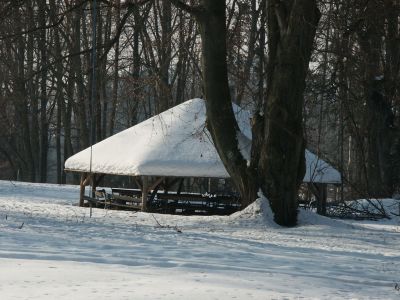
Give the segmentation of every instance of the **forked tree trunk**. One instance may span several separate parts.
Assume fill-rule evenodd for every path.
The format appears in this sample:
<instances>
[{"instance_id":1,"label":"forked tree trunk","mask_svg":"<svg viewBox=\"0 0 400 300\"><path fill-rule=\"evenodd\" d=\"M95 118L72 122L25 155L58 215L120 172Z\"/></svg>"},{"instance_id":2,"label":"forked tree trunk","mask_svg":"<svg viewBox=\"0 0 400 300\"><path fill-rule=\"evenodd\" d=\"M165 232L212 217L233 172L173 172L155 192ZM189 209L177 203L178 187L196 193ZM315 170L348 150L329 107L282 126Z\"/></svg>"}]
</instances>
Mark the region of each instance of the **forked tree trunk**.
<instances>
[{"instance_id":1,"label":"forked tree trunk","mask_svg":"<svg viewBox=\"0 0 400 300\"><path fill-rule=\"evenodd\" d=\"M268 196L278 224L292 226L296 224L297 216L297 192L305 171L303 128L302 120L303 98L306 76L316 28L319 18L319 13L314 0L281 1L275 0L267 1L269 17L269 44L270 62L269 69L267 103L264 114L266 118L256 115L254 119L253 140L250 167L239 149L238 136L240 132L233 112L228 84L226 54L226 31L225 0L203 0L201 6L188 6L178 0L170 0L196 17L199 24L202 41L203 67L203 79L206 101L207 127L211 134L215 146L224 165L241 194L243 206L247 205L256 199L257 190L260 186Z\"/></svg>"}]
</instances>

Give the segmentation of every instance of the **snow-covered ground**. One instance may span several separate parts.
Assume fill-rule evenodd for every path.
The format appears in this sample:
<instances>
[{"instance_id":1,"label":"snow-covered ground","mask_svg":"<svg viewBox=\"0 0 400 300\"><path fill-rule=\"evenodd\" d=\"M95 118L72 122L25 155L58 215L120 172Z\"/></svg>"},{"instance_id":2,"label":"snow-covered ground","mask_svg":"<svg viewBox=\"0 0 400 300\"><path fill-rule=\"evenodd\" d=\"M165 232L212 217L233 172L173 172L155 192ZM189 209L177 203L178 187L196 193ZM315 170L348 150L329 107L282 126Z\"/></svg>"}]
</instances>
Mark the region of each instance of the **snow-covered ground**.
<instances>
[{"instance_id":1,"label":"snow-covered ground","mask_svg":"<svg viewBox=\"0 0 400 300\"><path fill-rule=\"evenodd\" d=\"M0 181L0 299L192 299L400 299L400 218L396 217L388 221L342 221L325 218L306 211L300 211L299 226L289 229L276 226L271 222L268 207L262 199L243 211L227 217L176 216L93 209L91 218L88 209L75 206L78 198L78 186L45 185Z\"/></svg>"}]
</instances>

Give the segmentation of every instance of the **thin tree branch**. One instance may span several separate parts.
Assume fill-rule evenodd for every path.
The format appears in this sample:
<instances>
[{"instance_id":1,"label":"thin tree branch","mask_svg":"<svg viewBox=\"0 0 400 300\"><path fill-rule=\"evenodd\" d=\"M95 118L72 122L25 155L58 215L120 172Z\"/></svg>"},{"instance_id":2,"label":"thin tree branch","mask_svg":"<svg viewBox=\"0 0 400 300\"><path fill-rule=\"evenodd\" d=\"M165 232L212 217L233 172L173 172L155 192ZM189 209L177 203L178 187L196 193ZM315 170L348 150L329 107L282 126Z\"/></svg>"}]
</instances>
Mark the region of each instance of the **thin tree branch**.
<instances>
[{"instance_id":1,"label":"thin tree branch","mask_svg":"<svg viewBox=\"0 0 400 300\"><path fill-rule=\"evenodd\" d=\"M188 13L197 18L198 17L202 14L203 9L201 5L193 6L187 4L179 0L169 0L172 4L178 8L183 10Z\"/></svg>"},{"instance_id":2,"label":"thin tree branch","mask_svg":"<svg viewBox=\"0 0 400 300\"><path fill-rule=\"evenodd\" d=\"M119 25L114 36L105 47L105 48L104 52L100 58L100 62L101 61L106 57L113 46L120 37L120 36L128 18L132 13L133 11L133 7L129 5L128 10L120 21Z\"/></svg>"},{"instance_id":3,"label":"thin tree branch","mask_svg":"<svg viewBox=\"0 0 400 300\"><path fill-rule=\"evenodd\" d=\"M153 0L131 0L125 2L124 6L127 6L128 10L127 11L121 20L120 19L119 25L114 36L109 42L108 44L104 46L105 48L103 55L100 57L99 61L101 61L106 58L109 52L121 35L124 27L129 16L133 13L135 9L139 9L137 8Z\"/></svg>"},{"instance_id":4,"label":"thin tree branch","mask_svg":"<svg viewBox=\"0 0 400 300\"><path fill-rule=\"evenodd\" d=\"M60 16L60 18L56 22L45 26L41 26L37 27L27 30L3 36L0 36L0 41L3 40L19 36L24 35L40 30L44 30L56 27L62 23L66 15L67 14L72 11L78 8L90 0L84 0L79 2L58 16Z\"/></svg>"}]
</instances>

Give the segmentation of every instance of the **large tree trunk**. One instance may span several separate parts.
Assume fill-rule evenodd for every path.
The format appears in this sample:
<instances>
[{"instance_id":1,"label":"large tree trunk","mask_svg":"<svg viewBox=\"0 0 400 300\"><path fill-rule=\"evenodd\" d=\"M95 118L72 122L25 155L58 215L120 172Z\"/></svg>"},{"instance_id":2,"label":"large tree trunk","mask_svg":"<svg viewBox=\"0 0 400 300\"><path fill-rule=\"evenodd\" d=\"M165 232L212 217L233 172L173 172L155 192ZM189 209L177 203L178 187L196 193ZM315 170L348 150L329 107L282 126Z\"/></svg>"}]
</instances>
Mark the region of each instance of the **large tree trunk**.
<instances>
[{"instance_id":1,"label":"large tree trunk","mask_svg":"<svg viewBox=\"0 0 400 300\"><path fill-rule=\"evenodd\" d=\"M389 12L385 12L384 7L380 1L372 0L367 3L365 11L365 28L360 28L358 35L363 55L365 69L364 76L364 90L366 102L366 112L364 126L367 143L366 174L367 182L367 189L369 197L390 197L393 192L393 174L391 153L393 140L394 115L391 109L391 101L390 97L393 97L393 91L390 86L390 83L396 75L396 71L392 74L394 64L392 63L391 50L398 51L390 47L386 49L389 60L389 65L384 63L383 38L385 34L385 17L390 16ZM388 27L390 34L392 29L390 22L388 22ZM388 38L387 45L389 46L392 41ZM386 1L387 5L391 1ZM394 56L398 56L398 52Z\"/></svg>"},{"instance_id":2,"label":"large tree trunk","mask_svg":"<svg viewBox=\"0 0 400 300\"><path fill-rule=\"evenodd\" d=\"M170 108L171 104L171 95L170 78L169 74L170 70L172 50L172 44L171 40L172 34L172 9L170 1L160 1L161 5L160 11L161 33L161 44L159 74L158 84L159 84L158 90L159 94L159 101L158 114Z\"/></svg>"},{"instance_id":3,"label":"large tree trunk","mask_svg":"<svg viewBox=\"0 0 400 300\"><path fill-rule=\"evenodd\" d=\"M285 1L285 4L277 0L267 1L269 16L269 49L270 57L267 102L264 113L265 118L256 113L254 120L252 152L250 166L239 149L240 131L233 112L228 84L226 54L226 29L225 0L203 0L201 7L190 7L177 0L170 0L178 6L193 14L199 23L202 42L203 68L203 79L206 101L207 127L211 134L215 146L224 165L241 194L243 206L247 205L256 199L257 190L260 186L268 196L278 224L289 226L295 225L297 220L297 194L299 185L305 173L304 145L302 115L305 81L316 28L319 18L319 12L314 0Z\"/></svg>"},{"instance_id":4,"label":"large tree trunk","mask_svg":"<svg viewBox=\"0 0 400 300\"><path fill-rule=\"evenodd\" d=\"M392 117L398 121L389 122L391 129L390 152L389 171L385 174L390 174L391 178L387 181L391 191L400 191L400 172L398 171L400 168L400 124L399 120L400 116L400 109L399 88L398 79L400 75L400 29L398 25L398 20L400 13L400 5L399 1L387 0L385 2L386 27L385 60L386 61L384 78L387 78L384 82L385 86L384 88L387 101L392 107ZM396 116L393 112L397 112Z\"/></svg>"},{"instance_id":5,"label":"large tree trunk","mask_svg":"<svg viewBox=\"0 0 400 300\"><path fill-rule=\"evenodd\" d=\"M303 94L305 87L305 82L316 29L320 15L315 0L303 0L282 2L278 0L268 0L267 4L269 8L268 12L269 40L269 56L267 96L264 110L265 120L263 131L261 151L258 171L258 175L262 182L262 186L268 197L275 215L275 221L279 224L291 226L296 224L297 220L298 196L298 189L305 173L305 160L304 156L305 144L303 134Z\"/></svg>"}]
</instances>

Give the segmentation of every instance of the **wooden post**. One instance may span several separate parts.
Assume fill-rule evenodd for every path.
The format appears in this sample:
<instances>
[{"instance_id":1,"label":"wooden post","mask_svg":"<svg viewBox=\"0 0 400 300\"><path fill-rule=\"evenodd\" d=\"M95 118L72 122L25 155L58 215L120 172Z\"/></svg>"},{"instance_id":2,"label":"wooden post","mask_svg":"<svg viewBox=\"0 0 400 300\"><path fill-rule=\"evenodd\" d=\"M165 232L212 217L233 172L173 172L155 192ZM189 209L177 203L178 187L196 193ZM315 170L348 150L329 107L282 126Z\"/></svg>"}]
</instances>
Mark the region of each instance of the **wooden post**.
<instances>
[{"instance_id":1,"label":"wooden post","mask_svg":"<svg viewBox=\"0 0 400 300\"><path fill-rule=\"evenodd\" d=\"M84 200L85 188L89 183L91 178L90 174L84 173L81 174L80 187L80 193L79 206L83 207L84 205Z\"/></svg>"},{"instance_id":2,"label":"wooden post","mask_svg":"<svg viewBox=\"0 0 400 300\"><path fill-rule=\"evenodd\" d=\"M148 178L147 176L143 176L142 179L142 211L146 211L147 210L147 206L148 190Z\"/></svg>"},{"instance_id":3,"label":"wooden post","mask_svg":"<svg viewBox=\"0 0 400 300\"><path fill-rule=\"evenodd\" d=\"M95 194L97 186L97 181L96 174L92 174L91 179L91 183L92 187L91 196L93 198L95 198Z\"/></svg>"},{"instance_id":4,"label":"wooden post","mask_svg":"<svg viewBox=\"0 0 400 300\"><path fill-rule=\"evenodd\" d=\"M317 183L319 184L314 184L316 185L316 189L318 194L317 199L317 213L321 215L326 215L326 211L327 193L327 184L325 183Z\"/></svg>"},{"instance_id":5,"label":"wooden post","mask_svg":"<svg viewBox=\"0 0 400 300\"><path fill-rule=\"evenodd\" d=\"M84 203L84 199L85 187L84 182L86 178L86 173L82 173L81 175L80 184L80 193L79 206L82 207L83 207Z\"/></svg>"},{"instance_id":6,"label":"wooden post","mask_svg":"<svg viewBox=\"0 0 400 300\"><path fill-rule=\"evenodd\" d=\"M328 184L324 183L322 184L321 185L321 203L322 201L321 209L321 213L322 215L326 215L327 203L327 185Z\"/></svg>"},{"instance_id":7,"label":"wooden post","mask_svg":"<svg viewBox=\"0 0 400 300\"><path fill-rule=\"evenodd\" d=\"M180 195L181 193L184 182L184 178L181 178L179 184L177 191L177 194Z\"/></svg>"},{"instance_id":8,"label":"wooden post","mask_svg":"<svg viewBox=\"0 0 400 300\"><path fill-rule=\"evenodd\" d=\"M326 215L327 194L327 184L325 183L308 183L308 186L311 191L314 195L316 199L316 203L317 213L321 215Z\"/></svg>"}]
</instances>

